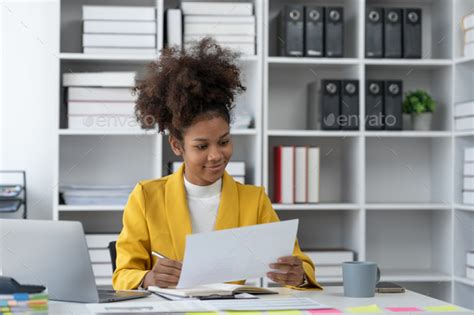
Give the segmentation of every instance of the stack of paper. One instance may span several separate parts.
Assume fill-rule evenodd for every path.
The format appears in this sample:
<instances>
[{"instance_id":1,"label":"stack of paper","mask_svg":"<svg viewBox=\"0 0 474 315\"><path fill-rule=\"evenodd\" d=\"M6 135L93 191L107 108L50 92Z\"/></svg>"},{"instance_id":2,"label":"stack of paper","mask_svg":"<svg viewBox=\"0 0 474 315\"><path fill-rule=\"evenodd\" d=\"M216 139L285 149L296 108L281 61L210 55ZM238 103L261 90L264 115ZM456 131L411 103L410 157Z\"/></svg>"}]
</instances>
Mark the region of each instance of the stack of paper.
<instances>
[{"instance_id":1,"label":"stack of paper","mask_svg":"<svg viewBox=\"0 0 474 315\"><path fill-rule=\"evenodd\" d=\"M129 195L133 189L133 186L124 185L104 186L82 185L65 185L60 187L60 192L62 193L64 200L67 205L104 205L123 206L126 204Z\"/></svg>"},{"instance_id":2,"label":"stack of paper","mask_svg":"<svg viewBox=\"0 0 474 315\"><path fill-rule=\"evenodd\" d=\"M48 312L48 295L45 293L30 294L24 293L17 293L19 294L4 295L0 295L0 314L26 314L43 313L43 314Z\"/></svg>"},{"instance_id":3,"label":"stack of paper","mask_svg":"<svg viewBox=\"0 0 474 315\"><path fill-rule=\"evenodd\" d=\"M138 129L139 127L134 115L134 103L136 98L132 93L131 87L134 86L136 72L82 72L80 73L67 73L63 74L63 86L67 88L66 97L68 116L68 128L73 129L114 129L133 128Z\"/></svg>"},{"instance_id":4,"label":"stack of paper","mask_svg":"<svg viewBox=\"0 0 474 315\"><path fill-rule=\"evenodd\" d=\"M229 175L233 177L234 180L239 182L243 184L245 184L245 162L229 162L226 167L226 171ZM169 174L176 172L181 166L184 162L180 162L176 161L177 162L170 162L169 165Z\"/></svg>"},{"instance_id":5,"label":"stack of paper","mask_svg":"<svg viewBox=\"0 0 474 315\"><path fill-rule=\"evenodd\" d=\"M255 17L253 14L253 4L249 2L182 2L181 7L184 17L184 38L185 48L189 46L192 41L196 41L206 36L211 36L222 46L239 51L243 54L250 55L255 55L255 44L256 26Z\"/></svg>"},{"instance_id":6,"label":"stack of paper","mask_svg":"<svg viewBox=\"0 0 474 315\"><path fill-rule=\"evenodd\" d=\"M222 283L217 284L203 285L187 289L172 289L162 288L154 286L150 286L148 290L155 293L166 296L174 296L186 298L198 298L212 296L228 296L232 295L245 293L258 295L259 294L277 294L278 292L274 291L264 288L252 286L241 285Z\"/></svg>"},{"instance_id":7,"label":"stack of paper","mask_svg":"<svg viewBox=\"0 0 474 315\"><path fill-rule=\"evenodd\" d=\"M274 148L274 202L287 204L302 203L319 203L320 151L319 147L309 147L303 146L299 147L289 146L279 146Z\"/></svg>"},{"instance_id":8,"label":"stack of paper","mask_svg":"<svg viewBox=\"0 0 474 315\"><path fill-rule=\"evenodd\" d=\"M457 103L456 102L454 111L455 115L455 129L459 131L470 130L474 130L474 99L469 101Z\"/></svg>"},{"instance_id":9,"label":"stack of paper","mask_svg":"<svg viewBox=\"0 0 474 315\"><path fill-rule=\"evenodd\" d=\"M463 187L463 204L474 204L474 147L465 148L464 156Z\"/></svg>"},{"instance_id":10,"label":"stack of paper","mask_svg":"<svg viewBox=\"0 0 474 315\"><path fill-rule=\"evenodd\" d=\"M311 258L316 267L316 277L322 277L320 276L331 277L342 277L342 263L348 261L354 261L354 252L349 250L341 249L328 249L326 250L322 250L304 251L306 255Z\"/></svg>"},{"instance_id":11,"label":"stack of paper","mask_svg":"<svg viewBox=\"0 0 474 315\"><path fill-rule=\"evenodd\" d=\"M118 235L114 234L86 234L86 240L88 248L96 283L96 285L112 285L112 264L108 247L109 243L118 239Z\"/></svg>"},{"instance_id":12,"label":"stack of paper","mask_svg":"<svg viewBox=\"0 0 474 315\"><path fill-rule=\"evenodd\" d=\"M462 22L462 26L464 33L464 56L467 57L474 57L474 13L471 13L463 18Z\"/></svg>"},{"instance_id":13,"label":"stack of paper","mask_svg":"<svg viewBox=\"0 0 474 315\"><path fill-rule=\"evenodd\" d=\"M247 110L245 109L245 105L243 104L239 104L234 110L234 116L231 122L231 129L247 129L251 127L253 123L253 117L251 113Z\"/></svg>"},{"instance_id":14,"label":"stack of paper","mask_svg":"<svg viewBox=\"0 0 474 315\"><path fill-rule=\"evenodd\" d=\"M23 189L22 186L18 185L1 185L0 188L0 197L3 198L9 198L16 197L20 194Z\"/></svg>"},{"instance_id":15,"label":"stack of paper","mask_svg":"<svg viewBox=\"0 0 474 315\"><path fill-rule=\"evenodd\" d=\"M84 53L110 54L141 54L156 55L156 39L157 35L156 12L155 7L123 6L101 6L83 5L83 49Z\"/></svg>"}]
</instances>

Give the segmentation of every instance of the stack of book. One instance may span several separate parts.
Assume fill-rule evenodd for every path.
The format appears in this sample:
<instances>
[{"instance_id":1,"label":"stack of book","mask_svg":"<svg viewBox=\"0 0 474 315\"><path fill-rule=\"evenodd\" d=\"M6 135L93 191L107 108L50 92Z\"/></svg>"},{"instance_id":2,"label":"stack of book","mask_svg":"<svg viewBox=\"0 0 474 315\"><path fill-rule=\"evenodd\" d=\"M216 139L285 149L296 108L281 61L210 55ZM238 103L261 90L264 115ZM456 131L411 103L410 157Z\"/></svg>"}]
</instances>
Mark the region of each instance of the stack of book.
<instances>
[{"instance_id":1,"label":"stack of book","mask_svg":"<svg viewBox=\"0 0 474 315\"><path fill-rule=\"evenodd\" d=\"M134 115L134 107L135 97L132 93L131 87L134 86L135 72L84 72L80 73L63 73L63 86L67 88L65 101L67 105L68 119L68 128L73 129L97 129L138 128L138 124Z\"/></svg>"},{"instance_id":2,"label":"stack of book","mask_svg":"<svg viewBox=\"0 0 474 315\"><path fill-rule=\"evenodd\" d=\"M181 7L184 17L184 42L185 48L189 47L191 43L207 36L213 37L221 46L235 50L247 55L255 55L255 46L256 24L255 17L253 14L253 4L249 2L182 2Z\"/></svg>"},{"instance_id":3,"label":"stack of book","mask_svg":"<svg viewBox=\"0 0 474 315\"><path fill-rule=\"evenodd\" d=\"M16 294L0 294L0 314L30 314L39 313L48 314L48 295L45 293L37 293L33 294L23 293Z\"/></svg>"},{"instance_id":4,"label":"stack of book","mask_svg":"<svg viewBox=\"0 0 474 315\"><path fill-rule=\"evenodd\" d=\"M156 20L156 10L154 7L124 6L99 6L85 5L82 7L83 21L83 52L94 54L137 54L156 55L156 50L157 27Z\"/></svg>"},{"instance_id":5,"label":"stack of book","mask_svg":"<svg viewBox=\"0 0 474 315\"><path fill-rule=\"evenodd\" d=\"M471 13L463 18L462 22L462 26L464 33L464 57L474 57L474 13Z\"/></svg>"},{"instance_id":6,"label":"stack of book","mask_svg":"<svg viewBox=\"0 0 474 315\"><path fill-rule=\"evenodd\" d=\"M118 239L118 235L114 234L86 234L86 241L89 252L91 262L95 279L97 285L112 285L112 264L110 254L108 247L109 243Z\"/></svg>"},{"instance_id":7,"label":"stack of book","mask_svg":"<svg viewBox=\"0 0 474 315\"><path fill-rule=\"evenodd\" d=\"M466 277L474 280L474 251L468 251L466 254Z\"/></svg>"},{"instance_id":8,"label":"stack of book","mask_svg":"<svg viewBox=\"0 0 474 315\"><path fill-rule=\"evenodd\" d=\"M474 130L474 100L464 102L456 103L455 106L455 129L459 131Z\"/></svg>"},{"instance_id":9,"label":"stack of book","mask_svg":"<svg viewBox=\"0 0 474 315\"><path fill-rule=\"evenodd\" d=\"M320 171L320 151L319 147L312 147L302 146L298 147L292 146L279 146L274 148L274 202L287 204L302 203L319 203Z\"/></svg>"},{"instance_id":10,"label":"stack of book","mask_svg":"<svg viewBox=\"0 0 474 315\"><path fill-rule=\"evenodd\" d=\"M463 187L463 204L474 204L474 147L465 148L464 156Z\"/></svg>"},{"instance_id":11,"label":"stack of book","mask_svg":"<svg viewBox=\"0 0 474 315\"><path fill-rule=\"evenodd\" d=\"M234 180L243 184L245 184L245 162L229 162L226 167L226 171L229 175L233 177ZM169 170L169 174L171 174L175 172L180 168L183 163L184 162L177 161L173 162L169 162L168 164Z\"/></svg>"},{"instance_id":12,"label":"stack of book","mask_svg":"<svg viewBox=\"0 0 474 315\"><path fill-rule=\"evenodd\" d=\"M99 205L103 206L107 205L116 206L123 206L128 202L128 197L133 189L133 186L123 185L105 186L83 185L65 185L60 188L65 204L70 205Z\"/></svg>"},{"instance_id":13,"label":"stack of book","mask_svg":"<svg viewBox=\"0 0 474 315\"><path fill-rule=\"evenodd\" d=\"M349 250L343 249L329 249L325 250L305 250L304 253L312 260L316 267L316 277L342 277L342 266L343 262L352 261L354 260L354 252Z\"/></svg>"}]
</instances>

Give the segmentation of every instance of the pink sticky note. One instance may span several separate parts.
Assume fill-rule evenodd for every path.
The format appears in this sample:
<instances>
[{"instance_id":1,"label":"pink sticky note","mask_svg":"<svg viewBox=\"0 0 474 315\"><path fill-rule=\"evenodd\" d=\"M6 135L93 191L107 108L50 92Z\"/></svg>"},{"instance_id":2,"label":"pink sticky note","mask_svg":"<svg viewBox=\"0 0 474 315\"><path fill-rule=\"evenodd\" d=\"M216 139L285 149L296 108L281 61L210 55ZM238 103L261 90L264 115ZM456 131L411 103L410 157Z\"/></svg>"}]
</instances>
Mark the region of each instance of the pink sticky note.
<instances>
[{"instance_id":1,"label":"pink sticky note","mask_svg":"<svg viewBox=\"0 0 474 315\"><path fill-rule=\"evenodd\" d=\"M335 309L314 309L306 311L310 314L339 314L343 313L339 310Z\"/></svg>"},{"instance_id":2,"label":"pink sticky note","mask_svg":"<svg viewBox=\"0 0 474 315\"><path fill-rule=\"evenodd\" d=\"M413 312L422 311L421 309L414 307L387 307L386 309L393 312Z\"/></svg>"}]
</instances>

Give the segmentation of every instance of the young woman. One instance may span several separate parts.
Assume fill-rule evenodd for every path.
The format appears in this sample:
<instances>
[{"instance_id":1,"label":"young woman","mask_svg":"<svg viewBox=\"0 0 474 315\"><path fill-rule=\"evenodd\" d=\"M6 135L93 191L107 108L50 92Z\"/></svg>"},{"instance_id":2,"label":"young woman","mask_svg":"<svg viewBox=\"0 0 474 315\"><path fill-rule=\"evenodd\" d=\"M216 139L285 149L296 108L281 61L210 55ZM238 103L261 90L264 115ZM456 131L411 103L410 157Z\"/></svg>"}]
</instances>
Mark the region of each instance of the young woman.
<instances>
[{"instance_id":1,"label":"young woman","mask_svg":"<svg viewBox=\"0 0 474 315\"><path fill-rule=\"evenodd\" d=\"M232 156L233 146L230 131L231 112L236 94L245 90L240 81L240 71L235 62L237 55L215 44L213 40L205 38L188 51L164 50L159 60L150 65L145 79L137 84L135 90L138 94L136 114L143 128L158 128L161 133L167 130L172 151L184 161L183 166L174 174L158 179L139 182L134 189L124 210L123 227L117 242L117 268L113 275L113 285L115 289L132 289L151 286L167 287L176 285L179 279L185 247L185 237L189 234L274 222L279 220L263 188L238 183L224 171ZM315 279L314 266L311 260L301 252L296 241L293 255L281 258L269 266L267 277L278 283L296 288L321 288ZM158 258L151 254L152 250L160 253L167 258Z\"/></svg>"}]
</instances>

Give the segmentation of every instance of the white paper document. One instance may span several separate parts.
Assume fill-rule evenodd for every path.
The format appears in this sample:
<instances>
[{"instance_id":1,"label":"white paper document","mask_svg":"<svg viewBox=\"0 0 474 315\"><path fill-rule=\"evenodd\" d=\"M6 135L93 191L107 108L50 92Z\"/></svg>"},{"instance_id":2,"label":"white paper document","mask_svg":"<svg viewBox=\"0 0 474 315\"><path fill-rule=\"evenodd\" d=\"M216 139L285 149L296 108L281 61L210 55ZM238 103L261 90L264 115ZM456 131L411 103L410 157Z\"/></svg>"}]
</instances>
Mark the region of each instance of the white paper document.
<instances>
[{"instance_id":1,"label":"white paper document","mask_svg":"<svg viewBox=\"0 0 474 315\"><path fill-rule=\"evenodd\" d=\"M134 314L149 313L186 312L205 312L228 311L248 311L289 310L322 309L330 308L309 298L299 298L289 297L287 298L275 298L265 299L243 300L234 299L228 300L198 301L200 300L174 301L152 302L130 302L110 303L88 304L89 310L95 314Z\"/></svg>"},{"instance_id":2,"label":"white paper document","mask_svg":"<svg viewBox=\"0 0 474 315\"><path fill-rule=\"evenodd\" d=\"M152 302L129 302L88 304L87 306L93 314L133 314L150 313L154 314L158 313L181 312L198 312L215 311L214 307L198 300L188 300L186 301L174 301Z\"/></svg>"},{"instance_id":3,"label":"white paper document","mask_svg":"<svg viewBox=\"0 0 474 315\"><path fill-rule=\"evenodd\" d=\"M179 282L176 288L187 288L199 285L216 283L264 277L270 269L269 264L276 262L279 257L292 256L298 225L298 219L264 224L197 234L187 236L184 259Z\"/></svg>"}]
</instances>

